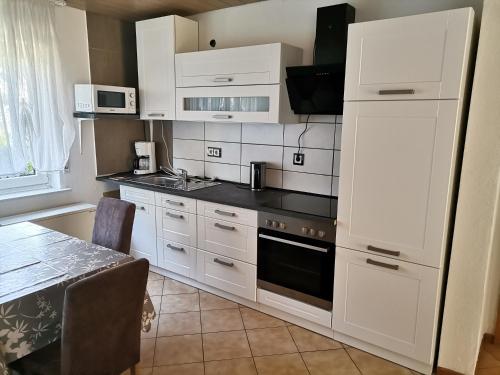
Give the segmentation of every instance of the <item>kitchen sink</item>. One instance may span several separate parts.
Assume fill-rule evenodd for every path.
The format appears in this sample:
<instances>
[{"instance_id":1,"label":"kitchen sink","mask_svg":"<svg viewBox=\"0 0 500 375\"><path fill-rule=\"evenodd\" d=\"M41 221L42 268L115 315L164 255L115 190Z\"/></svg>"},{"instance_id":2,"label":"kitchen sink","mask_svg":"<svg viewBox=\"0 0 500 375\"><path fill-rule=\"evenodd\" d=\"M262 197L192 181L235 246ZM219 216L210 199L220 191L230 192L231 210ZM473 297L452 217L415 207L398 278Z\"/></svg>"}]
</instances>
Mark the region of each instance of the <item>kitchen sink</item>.
<instances>
[{"instance_id":1,"label":"kitchen sink","mask_svg":"<svg viewBox=\"0 0 500 375\"><path fill-rule=\"evenodd\" d=\"M130 181L134 181L136 183L161 187L178 190L191 191L218 185L221 184L218 182L208 181L198 178L189 177L185 179L181 177L173 176L161 176L156 175L152 176L137 177L131 178L130 177Z\"/></svg>"}]
</instances>

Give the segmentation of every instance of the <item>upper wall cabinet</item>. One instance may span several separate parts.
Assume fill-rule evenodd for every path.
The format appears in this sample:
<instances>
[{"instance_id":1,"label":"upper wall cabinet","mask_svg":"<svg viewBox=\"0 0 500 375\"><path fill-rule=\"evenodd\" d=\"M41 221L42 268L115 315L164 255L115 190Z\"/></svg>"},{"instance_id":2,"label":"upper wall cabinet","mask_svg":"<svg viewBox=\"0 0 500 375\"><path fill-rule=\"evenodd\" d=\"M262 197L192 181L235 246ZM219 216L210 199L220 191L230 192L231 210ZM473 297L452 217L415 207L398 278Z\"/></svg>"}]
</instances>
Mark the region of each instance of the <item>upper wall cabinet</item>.
<instances>
[{"instance_id":1,"label":"upper wall cabinet","mask_svg":"<svg viewBox=\"0 0 500 375\"><path fill-rule=\"evenodd\" d=\"M459 99L463 93L466 77L462 72L469 54L474 13L471 7L416 16L414 16L349 25L346 71L346 80L344 96L345 101L362 100L401 100L424 99Z\"/></svg>"},{"instance_id":2,"label":"upper wall cabinet","mask_svg":"<svg viewBox=\"0 0 500 375\"><path fill-rule=\"evenodd\" d=\"M150 120L167 120L175 119L175 53L196 51L198 47L198 22L177 16L167 16L136 22L136 30L139 88L140 113L141 119Z\"/></svg>"},{"instance_id":3,"label":"upper wall cabinet","mask_svg":"<svg viewBox=\"0 0 500 375\"><path fill-rule=\"evenodd\" d=\"M285 66L294 66L302 64L302 50L282 43L186 53L176 55L176 103L178 120L201 121L255 122L278 123L294 122L298 120L291 110L285 84Z\"/></svg>"}]
</instances>

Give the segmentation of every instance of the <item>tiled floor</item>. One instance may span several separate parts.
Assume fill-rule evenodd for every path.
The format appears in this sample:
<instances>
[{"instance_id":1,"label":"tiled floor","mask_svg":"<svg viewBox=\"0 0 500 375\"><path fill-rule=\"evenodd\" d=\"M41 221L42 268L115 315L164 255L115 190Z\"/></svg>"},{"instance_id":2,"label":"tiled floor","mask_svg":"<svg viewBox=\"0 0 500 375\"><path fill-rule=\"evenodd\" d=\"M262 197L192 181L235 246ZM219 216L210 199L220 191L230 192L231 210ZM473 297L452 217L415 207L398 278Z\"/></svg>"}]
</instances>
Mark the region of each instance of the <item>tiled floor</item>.
<instances>
[{"instance_id":1,"label":"tiled floor","mask_svg":"<svg viewBox=\"0 0 500 375\"><path fill-rule=\"evenodd\" d=\"M479 357L476 370L476 375L500 375L500 345L496 345L488 343L483 343Z\"/></svg>"},{"instance_id":2,"label":"tiled floor","mask_svg":"<svg viewBox=\"0 0 500 375\"><path fill-rule=\"evenodd\" d=\"M150 272L148 289L159 316L155 321L151 331L143 334L141 350L141 361L136 371L138 375L315 375L412 375L417 374L407 369L291 324L203 291Z\"/></svg>"}]
</instances>

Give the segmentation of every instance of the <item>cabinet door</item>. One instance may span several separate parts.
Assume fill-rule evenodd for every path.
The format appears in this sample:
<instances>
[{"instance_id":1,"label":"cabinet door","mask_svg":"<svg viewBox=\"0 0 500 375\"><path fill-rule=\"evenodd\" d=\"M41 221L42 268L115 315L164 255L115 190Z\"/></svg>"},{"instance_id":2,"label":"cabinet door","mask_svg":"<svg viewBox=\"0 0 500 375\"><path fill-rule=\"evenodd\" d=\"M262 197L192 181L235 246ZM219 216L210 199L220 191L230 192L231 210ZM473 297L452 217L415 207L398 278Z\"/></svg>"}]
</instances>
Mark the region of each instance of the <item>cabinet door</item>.
<instances>
[{"instance_id":1,"label":"cabinet door","mask_svg":"<svg viewBox=\"0 0 500 375\"><path fill-rule=\"evenodd\" d=\"M446 247L457 147L459 117L458 112L458 101L345 102L340 171L337 246L382 254L403 260L436 267L441 267Z\"/></svg>"},{"instance_id":2,"label":"cabinet door","mask_svg":"<svg viewBox=\"0 0 500 375\"><path fill-rule=\"evenodd\" d=\"M171 241L195 247L197 245L196 224L197 219L196 215L179 211L157 207L156 210L156 214L158 226L158 231L157 236Z\"/></svg>"},{"instance_id":3,"label":"cabinet door","mask_svg":"<svg viewBox=\"0 0 500 375\"><path fill-rule=\"evenodd\" d=\"M196 274L196 249L192 247L159 238L157 239L158 259L158 266L165 269L190 278L195 278Z\"/></svg>"},{"instance_id":4,"label":"cabinet door","mask_svg":"<svg viewBox=\"0 0 500 375\"><path fill-rule=\"evenodd\" d=\"M136 209L132 233L130 254L136 258L146 258L153 265L158 265L156 242L156 232L155 209L153 205L146 204L138 202L132 202L136 204Z\"/></svg>"},{"instance_id":5,"label":"cabinet door","mask_svg":"<svg viewBox=\"0 0 500 375\"><path fill-rule=\"evenodd\" d=\"M470 46L474 13L471 7L448 11L398 18L351 24L349 27L347 53L345 95L345 101L358 100L457 99L463 94Z\"/></svg>"},{"instance_id":6,"label":"cabinet door","mask_svg":"<svg viewBox=\"0 0 500 375\"><path fill-rule=\"evenodd\" d=\"M357 251L337 248L335 266L334 298L333 309L333 330L351 336L363 341L426 363L432 363L434 351L439 301L440 270L428 267L372 255Z\"/></svg>"},{"instance_id":7,"label":"cabinet door","mask_svg":"<svg viewBox=\"0 0 500 375\"><path fill-rule=\"evenodd\" d=\"M174 66L175 62L174 58L175 54L175 29L174 16L136 22L137 57L138 61L139 95L141 119L175 119L175 71Z\"/></svg>"}]
</instances>

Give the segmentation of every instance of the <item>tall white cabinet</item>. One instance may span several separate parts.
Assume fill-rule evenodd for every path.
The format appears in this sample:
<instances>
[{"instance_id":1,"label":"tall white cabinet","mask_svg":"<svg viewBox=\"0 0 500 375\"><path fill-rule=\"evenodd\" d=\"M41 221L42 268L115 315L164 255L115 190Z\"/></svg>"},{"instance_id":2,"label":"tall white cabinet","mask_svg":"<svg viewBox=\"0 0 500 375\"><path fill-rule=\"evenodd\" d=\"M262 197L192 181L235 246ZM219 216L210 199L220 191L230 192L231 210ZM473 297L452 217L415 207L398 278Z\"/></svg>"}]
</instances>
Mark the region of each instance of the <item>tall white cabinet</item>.
<instances>
[{"instance_id":1,"label":"tall white cabinet","mask_svg":"<svg viewBox=\"0 0 500 375\"><path fill-rule=\"evenodd\" d=\"M456 168L462 128L462 119L474 13L471 7L429 14L354 24L350 25L348 38L342 152L340 171L333 321L334 336L340 340L425 373L431 373L435 354L444 270L449 241L450 221L454 208L454 196L456 192Z\"/></svg>"},{"instance_id":2,"label":"tall white cabinet","mask_svg":"<svg viewBox=\"0 0 500 375\"><path fill-rule=\"evenodd\" d=\"M136 33L138 68L140 112L141 119L148 120L170 120L175 119L175 87L175 53L198 51L198 22L177 16L167 16L157 18L136 22Z\"/></svg>"}]
</instances>

